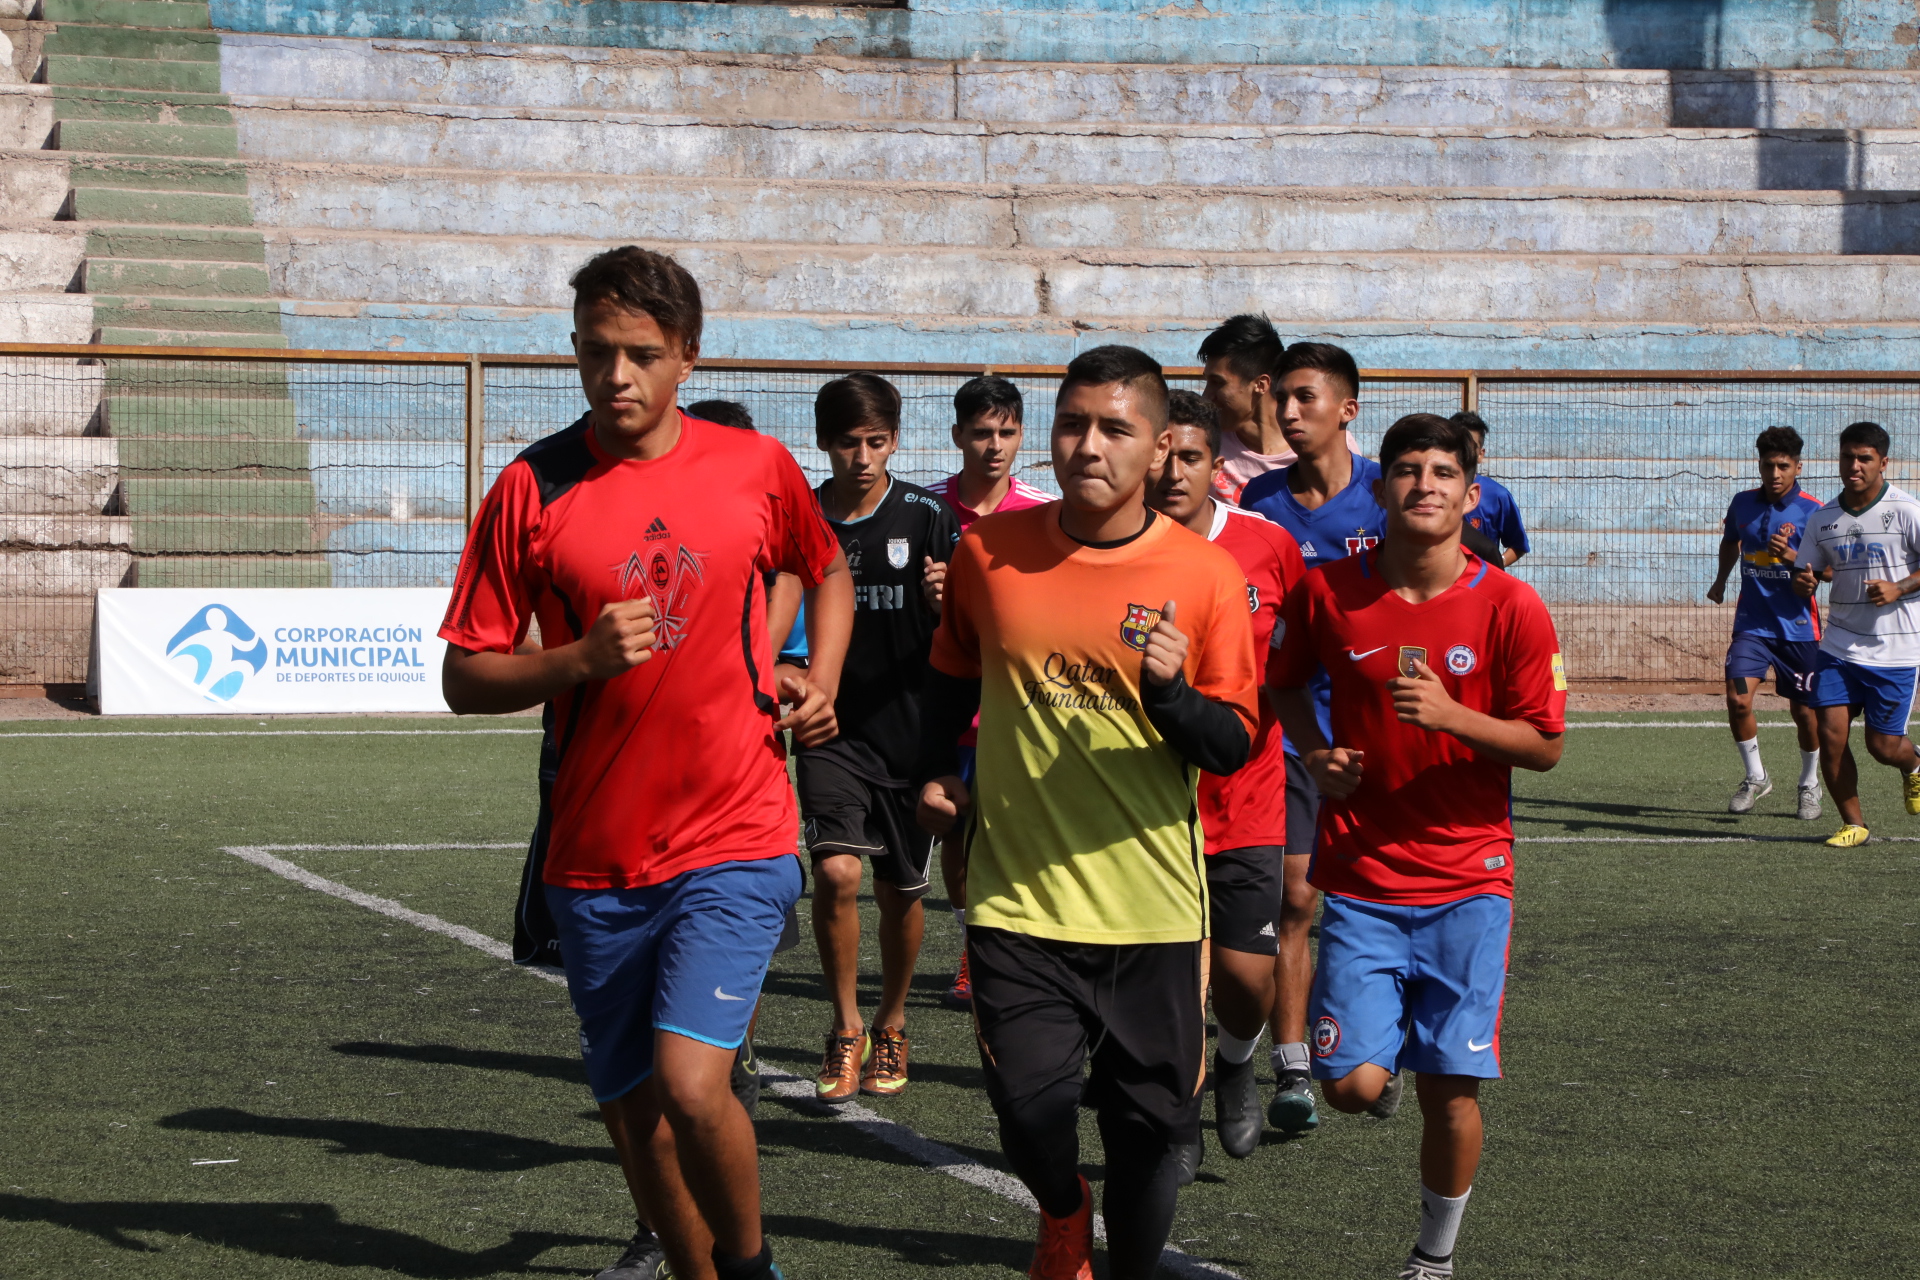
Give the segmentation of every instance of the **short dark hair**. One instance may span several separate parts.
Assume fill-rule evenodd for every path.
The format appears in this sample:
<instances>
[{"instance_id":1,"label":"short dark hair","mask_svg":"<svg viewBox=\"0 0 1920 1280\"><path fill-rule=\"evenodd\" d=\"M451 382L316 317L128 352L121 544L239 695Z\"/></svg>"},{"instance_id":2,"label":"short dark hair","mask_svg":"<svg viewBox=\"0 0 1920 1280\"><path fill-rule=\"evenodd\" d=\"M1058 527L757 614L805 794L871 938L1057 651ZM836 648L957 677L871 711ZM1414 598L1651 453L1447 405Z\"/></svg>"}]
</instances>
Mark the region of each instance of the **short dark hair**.
<instances>
[{"instance_id":1,"label":"short dark hair","mask_svg":"<svg viewBox=\"0 0 1920 1280\"><path fill-rule=\"evenodd\" d=\"M747 431L755 431L756 427L748 410L744 405L729 400L711 399L690 404L683 412L693 417Z\"/></svg>"},{"instance_id":2,"label":"short dark hair","mask_svg":"<svg viewBox=\"0 0 1920 1280\"><path fill-rule=\"evenodd\" d=\"M1776 426L1765 429L1756 437L1755 446L1757 453L1762 457L1784 455L1796 461L1800 460L1805 442L1796 430L1788 426Z\"/></svg>"},{"instance_id":3,"label":"short dark hair","mask_svg":"<svg viewBox=\"0 0 1920 1280\"><path fill-rule=\"evenodd\" d=\"M1409 453L1436 450L1455 454L1470 483L1477 472L1478 452L1470 430L1455 419L1444 418L1435 414L1417 413L1402 417L1391 426L1382 438L1379 461L1384 473L1401 456Z\"/></svg>"},{"instance_id":4,"label":"short dark hair","mask_svg":"<svg viewBox=\"0 0 1920 1280\"><path fill-rule=\"evenodd\" d=\"M959 388L953 399L957 424L964 425L978 417L989 414L1008 417L1016 423L1023 423L1023 398L1018 386L1006 379L991 374L971 378Z\"/></svg>"},{"instance_id":5,"label":"short dark hair","mask_svg":"<svg viewBox=\"0 0 1920 1280\"><path fill-rule=\"evenodd\" d=\"M1358 399L1359 371L1353 356L1343 348L1332 344L1316 342L1298 342L1286 348L1272 367L1275 384L1292 372L1303 370L1320 371L1330 379L1345 386L1349 397Z\"/></svg>"},{"instance_id":6,"label":"short dark hair","mask_svg":"<svg viewBox=\"0 0 1920 1280\"><path fill-rule=\"evenodd\" d=\"M1449 420L1483 439L1488 432L1488 427L1485 421L1476 411L1464 410L1450 416Z\"/></svg>"},{"instance_id":7,"label":"short dark hair","mask_svg":"<svg viewBox=\"0 0 1920 1280\"><path fill-rule=\"evenodd\" d=\"M1210 451L1217 459L1221 446L1221 429L1215 407L1200 395L1188 389L1174 389L1169 392L1168 417L1169 425L1189 425L1200 429L1205 436Z\"/></svg>"},{"instance_id":8,"label":"short dark hair","mask_svg":"<svg viewBox=\"0 0 1920 1280\"><path fill-rule=\"evenodd\" d=\"M1071 388L1082 385L1099 386L1118 383L1143 385L1147 390L1146 407L1156 435L1165 429L1167 422L1168 390L1161 365L1145 352L1133 347L1115 344L1093 348L1075 357L1068 365L1056 396L1056 409Z\"/></svg>"},{"instance_id":9,"label":"short dark hair","mask_svg":"<svg viewBox=\"0 0 1920 1280\"><path fill-rule=\"evenodd\" d=\"M893 433L899 430L902 401L899 391L884 378L869 372L856 372L828 382L817 393L814 408L817 442L823 446L834 435L864 425L879 427Z\"/></svg>"},{"instance_id":10,"label":"short dark hair","mask_svg":"<svg viewBox=\"0 0 1920 1280\"><path fill-rule=\"evenodd\" d=\"M1232 316L1209 334L1200 345L1198 353L1203 361L1224 357L1228 367L1239 377L1249 381L1272 372L1286 346L1265 314L1246 313Z\"/></svg>"},{"instance_id":11,"label":"short dark hair","mask_svg":"<svg viewBox=\"0 0 1920 1280\"><path fill-rule=\"evenodd\" d=\"M1890 456L1890 436L1879 424L1867 420L1850 424L1840 434L1839 445L1842 450L1850 446L1863 445L1874 448L1884 457Z\"/></svg>"},{"instance_id":12,"label":"short dark hair","mask_svg":"<svg viewBox=\"0 0 1920 1280\"><path fill-rule=\"evenodd\" d=\"M677 336L685 348L698 348L703 326L703 309L699 286L691 274L671 257L628 244L594 255L568 281L575 292L574 308L596 301L608 299L627 309L650 316L664 332Z\"/></svg>"}]
</instances>

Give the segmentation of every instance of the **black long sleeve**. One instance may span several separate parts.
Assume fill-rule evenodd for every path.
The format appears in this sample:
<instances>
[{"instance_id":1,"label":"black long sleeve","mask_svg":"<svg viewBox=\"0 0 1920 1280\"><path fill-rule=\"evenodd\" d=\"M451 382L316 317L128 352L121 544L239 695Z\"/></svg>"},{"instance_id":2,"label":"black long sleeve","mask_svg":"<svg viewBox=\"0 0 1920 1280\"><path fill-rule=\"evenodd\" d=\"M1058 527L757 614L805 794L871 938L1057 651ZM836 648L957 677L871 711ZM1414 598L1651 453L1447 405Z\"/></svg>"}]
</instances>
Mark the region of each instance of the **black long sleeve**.
<instances>
[{"instance_id":1,"label":"black long sleeve","mask_svg":"<svg viewBox=\"0 0 1920 1280\"><path fill-rule=\"evenodd\" d=\"M929 667L923 688L920 715L920 745L910 779L915 792L932 778L959 774L958 740L971 724L979 709L981 697L981 679L955 677Z\"/></svg>"},{"instance_id":2,"label":"black long sleeve","mask_svg":"<svg viewBox=\"0 0 1920 1280\"><path fill-rule=\"evenodd\" d=\"M1251 739L1239 715L1232 708L1199 694L1180 673L1167 685L1157 685L1143 674L1140 682L1141 702L1150 723L1183 759L1208 773L1230 775L1245 764L1251 752Z\"/></svg>"}]
</instances>

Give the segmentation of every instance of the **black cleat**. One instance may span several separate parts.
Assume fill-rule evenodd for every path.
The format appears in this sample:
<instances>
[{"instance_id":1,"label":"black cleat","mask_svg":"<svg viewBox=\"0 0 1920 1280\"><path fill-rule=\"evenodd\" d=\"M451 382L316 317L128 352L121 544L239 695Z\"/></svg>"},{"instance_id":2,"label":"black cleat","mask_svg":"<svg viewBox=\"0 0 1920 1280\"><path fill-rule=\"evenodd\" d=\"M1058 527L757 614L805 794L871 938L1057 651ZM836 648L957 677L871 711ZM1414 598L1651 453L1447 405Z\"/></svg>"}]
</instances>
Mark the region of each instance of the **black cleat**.
<instances>
[{"instance_id":1,"label":"black cleat","mask_svg":"<svg viewBox=\"0 0 1920 1280\"><path fill-rule=\"evenodd\" d=\"M1190 1144L1174 1144L1171 1150L1178 1167L1178 1186L1183 1187L1191 1185L1195 1181L1203 1156L1203 1145L1200 1141Z\"/></svg>"},{"instance_id":2,"label":"black cleat","mask_svg":"<svg viewBox=\"0 0 1920 1280\"><path fill-rule=\"evenodd\" d=\"M673 1280L665 1253L650 1229L640 1224L622 1257L612 1266L597 1273L592 1280Z\"/></svg>"},{"instance_id":3,"label":"black cleat","mask_svg":"<svg viewBox=\"0 0 1920 1280\"><path fill-rule=\"evenodd\" d=\"M759 1073L759 1065L751 1036L742 1042L731 1070L730 1089L751 1118L754 1114L761 1091L761 1079Z\"/></svg>"},{"instance_id":4,"label":"black cleat","mask_svg":"<svg viewBox=\"0 0 1920 1280\"><path fill-rule=\"evenodd\" d=\"M1405 1075L1396 1073L1387 1084L1374 1104L1366 1110L1366 1114L1380 1120L1389 1120L1397 1113L1403 1099Z\"/></svg>"},{"instance_id":5,"label":"black cleat","mask_svg":"<svg viewBox=\"0 0 1920 1280\"><path fill-rule=\"evenodd\" d=\"M1274 1128L1292 1137L1297 1137L1312 1132L1318 1125L1317 1106L1310 1077L1306 1072L1283 1070L1278 1073L1276 1092L1268 1110L1268 1119Z\"/></svg>"},{"instance_id":6,"label":"black cleat","mask_svg":"<svg viewBox=\"0 0 1920 1280\"><path fill-rule=\"evenodd\" d=\"M1216 1055L1213 1072L1216 1130L1222 1147L1231 1158L1245 1159L1258 1148L1263 1126L1262 1108L1253 1058L1239 1064L1228 1063Z\"/></svg>"}]
</instances>

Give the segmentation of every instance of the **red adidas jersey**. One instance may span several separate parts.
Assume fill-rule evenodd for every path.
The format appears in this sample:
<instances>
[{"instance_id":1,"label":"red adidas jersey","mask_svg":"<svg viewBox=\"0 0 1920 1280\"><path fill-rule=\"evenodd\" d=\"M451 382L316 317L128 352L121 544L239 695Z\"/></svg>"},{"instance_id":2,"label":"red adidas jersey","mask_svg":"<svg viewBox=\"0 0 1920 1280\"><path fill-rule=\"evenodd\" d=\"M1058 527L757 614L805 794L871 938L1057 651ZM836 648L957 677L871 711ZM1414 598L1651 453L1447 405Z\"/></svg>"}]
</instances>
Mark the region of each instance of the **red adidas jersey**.
<instances>
[{"instance_id":1,"label":"red adidas jersey","mask_svg":"<svg viewBox=\"0 0 1920 1280\"><path fill-rule=\"evenodd\" d=\"M1286 781L1283 737L1267 698L1262 694L1260 722L1247 763L1230 777L1202 774L1197 791L1207 853L1263 845L1286 844ZM1246 578L1257 655L1268 654L1281 630L1277 625L1286 596L1307 571L1297 542L1288 531L1256 514L1217 501L1209 539L1232 555Z\"/></svg>"},{"instance_id":2,"label":"red adidas jersey","mask_svg":"<svg viewBox=\"0 0 1920 1280\"><path fill-rule=\"evenodd\" d=\"M1044 505L1055 500L1052 496L1016 477L1011 478L1009 490L992 514L1012 512ZM954 512L963 532L983 517L977 510L964 504L960 498L960 473L956 473L930 487L930 491L942 498ZM962 747L977 747L979 719L977 713L972 723L958 740Z\"/></svg>"},{"instance_id":3,"label":"red adidas jersey","mask_svg":"<svg viewBox=\"0 0 1920 1280\"><path fill-rule=\"evenodd\" d=\"M1456 738L1399 722L1386 686L1413 656L1420 656L1462 705L1501 719L1525 721L1545 733L1563 733L1566 692L1559 648L1550 614L1533 589L1468 553L1466 571L1452 587L1426 604L1412 604L1391 591L1377 573L1377 550L1328 564L1291 591L1284 611L1285 639L1269 678L1279 687L1305 687L1316 666L1324 666L1331 678L1332 745L1365 751L1362 784L1349 798L1324 797L1309 880L1321 890L1384 903L1428 906L1479 894L1512 895L1511 767L1478 757Z\"/></svg>"},{"instance_id":4,"label":"red adidas jersey","mask_svg":"<svg viewBox=\"0 0 1920 1280\"><path fill-rule=\"evenodd\" d=\"M798 464L775 439L682 416L680 439L664 457L645 461L615 459L602 452L586 418L526 449L495 481L469 534L441 637L465 649L512 652L536 615L548 648L578 640L605 604L649 596L658 610L660 639L652 659L613 679L578 685L554 699L558 773L551 792L551 830L544 870L545 883L568 888L638 887L661 883L693 868L795 853L797 818L782 743L772 727L778 712L767 655L763 572L782 569L816 586L840 549Z\"/></svg>"}]
</instances>

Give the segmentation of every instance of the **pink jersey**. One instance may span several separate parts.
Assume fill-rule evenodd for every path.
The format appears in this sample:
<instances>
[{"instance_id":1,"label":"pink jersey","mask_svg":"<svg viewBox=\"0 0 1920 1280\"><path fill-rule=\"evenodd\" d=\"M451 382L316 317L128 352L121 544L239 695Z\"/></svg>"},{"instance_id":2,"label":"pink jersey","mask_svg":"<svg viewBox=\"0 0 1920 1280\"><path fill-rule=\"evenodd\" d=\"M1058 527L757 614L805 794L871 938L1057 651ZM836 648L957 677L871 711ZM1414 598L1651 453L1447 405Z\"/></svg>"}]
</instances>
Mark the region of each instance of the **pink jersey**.
<instances>
[{"instance_id":1,"label":"pink jersey","mask_svg":"<svg viewBox=\"0 0 1920 1280\"><path fill-rule=\"evenodd\" d=\"M994 513L1011 512L1035 507L1054 501L1054 497L1015 477L1010 480L1010 487ZM963 532L981 517L981 513L963 503L959 497L960 474L956 474L928 487L930 491L942 498L955 512Z\"/></svg>"}]
</instances>

